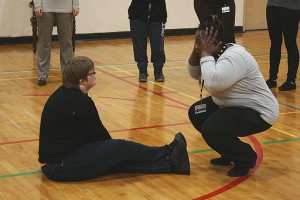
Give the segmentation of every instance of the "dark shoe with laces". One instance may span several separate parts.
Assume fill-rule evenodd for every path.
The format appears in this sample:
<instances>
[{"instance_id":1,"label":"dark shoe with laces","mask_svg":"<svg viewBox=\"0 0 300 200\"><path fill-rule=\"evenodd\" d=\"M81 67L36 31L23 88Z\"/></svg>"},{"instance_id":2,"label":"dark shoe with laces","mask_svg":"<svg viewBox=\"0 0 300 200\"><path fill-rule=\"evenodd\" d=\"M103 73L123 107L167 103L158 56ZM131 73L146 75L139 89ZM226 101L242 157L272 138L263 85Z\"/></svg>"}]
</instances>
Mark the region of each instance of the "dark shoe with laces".
<instances>
[{"instance_id":1,"label":"dark shoe with laces","mask_svg":"<svg viewBox=\"0 0 300 200\"><path fill-rule=\"evenodd\" d=\"M287 91L296 89L296 85L295 82L285 82L279 87L277 88L281 91Z\"/></svg>"},{"instance_id":2,"label":"dark shoe with laces","mask_svg":"<svg viewBox=\"0 0 300 200\"><path fill-rule=\"evenodd\" d=\"M210 160L210 162L212 165L223 166L232 165L232 161L221 157L219 158L215 158Z\"/></svg>"},{"instance_id":3,"label":"dark shoe with laces","mask_svg":"<svg viewBox=\"0 0 300 200\"><path fill-rule=\"evenodd\" d=\"M148 74L146 73L139 73L139 82L147 82L147 80Z\"/></svg>"},{"instance_id":4,"label":"dark shoe with laces","mask_svg":"<svg viewBox=\"0 0 300 200\"><path fill-rule=\"evenodd\" d=\"M44 78L39 78L38 83L39 86L43 86L46 85L46 79Z\"/></svg>"},{"instance_id":5,"label":"dark shoe with laces","mask_svg":"<svg viewBox=\"0 0 300 200\"><path fill-rule=\"evenodd\" d=\"M277 87L277 83L276 80L270 79L269 78L266 82L266 83L270 89L273 88Z\"/></svg>"},{"instance_id":6,"label":"dark shoe with laces","mask_svg":"<svg viewBox=\"0 0 300 200\"><path fill-rule=\"evenodd\" d=\"M165 80L163 73L156 73L154 74L155 78L155 81L158 82L164 82Z\"/></svg>"},{"instance_id":7,"label":"dark shoe with laces","mask_svg":"<svg viewBox=\"0 0 300 200\"><path fill-rule=\"evenodd\" d=\"M190 174L190 164L188 155L186 147L186 141L183 135L179 132L180 133L176 134L174 141L169 145L170 149L170 163L172 170L173 173L182 174Z\"/></svg>"},{"instance_id":8,"label":"dark shoe with laces","mask_svg":"<svg viewBox=\"0 0 300 200\"><path fill-rule=\"evenodd\" d=\"M227 175L231 177L235 177L246 176L249 172L249 171L255 167L256 163L256 162L251 163L253 164L241 164L235 163L234 167L233 168L229 170Z\"/></svg>"},{"instance_id":9,"label":"dark shoe with laces","mask_svg":"<svg viewBox=\"0 0 300 200\"><path fill-rule=\"evenodd\" d=\"M181 139L185 145L186 148L187 144L186 140L184 136L181 132L178 132L175 136L174 140L168 145L171 152L174 150L174 149L178 144Z\"/></svg>"}]
</instances>

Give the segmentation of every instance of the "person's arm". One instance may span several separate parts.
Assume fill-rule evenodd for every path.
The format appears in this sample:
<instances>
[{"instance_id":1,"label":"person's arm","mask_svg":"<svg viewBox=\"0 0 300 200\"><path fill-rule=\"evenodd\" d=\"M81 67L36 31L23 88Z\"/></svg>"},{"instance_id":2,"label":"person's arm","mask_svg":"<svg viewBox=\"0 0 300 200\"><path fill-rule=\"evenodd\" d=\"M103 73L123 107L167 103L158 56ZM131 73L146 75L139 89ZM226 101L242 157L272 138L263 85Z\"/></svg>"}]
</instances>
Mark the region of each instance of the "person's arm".
<instances>
[{"instance_id":1,"label":"person's arm","mask_svg":"<svg viewBox=\"0 0 300 200\"><path fill-rule=\"evenodd\" d=\"M79 13L79 0L74 0L72 1L73 3L73 10L72 8L73 12L73 16L77 16Z\"/></svg>"},{"instance_id":2,"label":"person's arm","mask_svg":"<svg viewBox=\"0 0 300 200\"><path fill-rule=\"evenodd\" d=\"M208 89L211 93L223 91L233 86L234 84L247 76L247 64L243 56L243 53L240 53L235 50L228 49L218 60L219 61L215 62L214 58L210 56L205 57L200 60L202 76L204 80L204 84L206 89Z\"/></svg>"},{"instance_id":3,"label":"person's arm","mask_svg":"<svg viewBox=\"0 0 300 200\"><path fill-rule=\"evenodd\" d=\"M200 60L199 43L198 45L200 37L199 35L199 31L197 29L195 36L194 48L193 48L192 52L187 61L187 67L189 75L193 78L197 80L200 80L201 76Z\"/></svg>"},{"instance_id":4,"label":"person's arm","mask_svg":"<svg viewBox=\"0 0 300 200\"><path fill-rule=\"evenodd\" d=\"M90 140L104 140L111 139L111 137L109 133L102 123L95 105L93 101L90 98L84 102L82 102L82 106L80 110L77 114L77 119L80 124L81 129L85 132L81 133L84 134L86 138L90 138Z\"/></svg>"},{"instance_id":5,"label":"person's arm","mask_svg":"<svg viewBox=\"0 0 300 200\"><path fill-rule=\"evenodd\" d=\"M33 1L34 3L34 11L36 16L38 17L42 17L43 15L42 3L41 0L35 0Z\"/></svg>"}]
</instances>

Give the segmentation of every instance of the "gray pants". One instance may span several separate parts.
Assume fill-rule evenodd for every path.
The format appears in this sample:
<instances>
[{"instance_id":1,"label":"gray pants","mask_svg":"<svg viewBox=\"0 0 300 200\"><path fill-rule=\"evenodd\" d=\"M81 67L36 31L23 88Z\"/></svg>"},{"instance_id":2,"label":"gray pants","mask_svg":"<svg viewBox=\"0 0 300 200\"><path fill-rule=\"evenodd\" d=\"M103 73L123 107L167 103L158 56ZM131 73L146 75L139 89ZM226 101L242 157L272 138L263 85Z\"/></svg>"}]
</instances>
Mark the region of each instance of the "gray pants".
<instances>
[{"instance_id":1,"label":"gray pants","mask_svg":"<svg viewBox=\"0 0 300 200\"><path fill-rule=\"evenodd\" d=\"M140 73L147 73L147 66L148 62L147 51L147 40L149 36L151 48L151 61L154 67L154 73L161 73L166 59L165 57L164 44L164 38L165 22L148 22L140 20L130 20L130 26L133 45L134 53L134 57L139 69Z\"/></svg>"},{"instance_id":2,"label":"gray pants","mask_svg":"<svg viewBox=\"0 0 300 200\"><path fill-rule=\"evenodd\" d=\"M37 17L38 31L37 55L38 77L47 79L49 72L50 66L51 44L52 33L53 29L54 23L56 23L58 35L60 43L60 58L61 70L63 70L67 63L74 57L72 45L72 32L73 18L72 13L60 13L44 12L42 17Z\"/></svg>"}]
</instances>

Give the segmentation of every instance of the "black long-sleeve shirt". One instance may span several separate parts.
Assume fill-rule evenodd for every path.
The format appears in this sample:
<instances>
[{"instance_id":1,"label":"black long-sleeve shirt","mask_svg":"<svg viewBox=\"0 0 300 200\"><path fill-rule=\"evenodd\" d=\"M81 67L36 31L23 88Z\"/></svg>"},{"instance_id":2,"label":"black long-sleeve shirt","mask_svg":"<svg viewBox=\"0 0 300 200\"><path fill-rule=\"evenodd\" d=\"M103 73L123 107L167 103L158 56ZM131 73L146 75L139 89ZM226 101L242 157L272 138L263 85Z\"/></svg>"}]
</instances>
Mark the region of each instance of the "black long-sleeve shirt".
<instances>
[{"instance_id":1,"label":"black long-sleeve shirt","mask_svg":"<svg viewBox=\"0 0 300 200\"><path fill-rule=\"evenodd\" d=\"M85 144L97 141L111 139L111 136L101 122L98 112L92 99L87 95L83 93L78 89L68 89L62 85L51 95L46 103L41 117L39 147L39 162L44 163L49 163L59 161L72 152Z\"/></svg>"},{"instance_id":2,"label":"black long-sleeve shirt","mask_svg":"<svg viewBox=\"0 0 300 200\"><path fill-rule=\"evenodd\" d=\"M167 13L166 4L165 0L132 0L132 1L128 10L129 18L129 19L149 21L156 22L166 22L167 20ZM149 4L151 4L150 8Z\"/></svg>"}]
</instances>

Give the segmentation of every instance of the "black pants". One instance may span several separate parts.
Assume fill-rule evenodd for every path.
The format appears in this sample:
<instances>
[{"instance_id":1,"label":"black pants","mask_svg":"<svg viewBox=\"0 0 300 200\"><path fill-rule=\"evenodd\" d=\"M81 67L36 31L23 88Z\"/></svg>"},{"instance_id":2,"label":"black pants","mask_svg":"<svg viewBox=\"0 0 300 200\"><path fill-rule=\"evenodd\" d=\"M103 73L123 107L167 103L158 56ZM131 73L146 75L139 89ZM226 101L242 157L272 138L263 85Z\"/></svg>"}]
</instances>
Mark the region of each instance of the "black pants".
<instances>
[{"instance_id":1,"label":"black pants","mask_svg":"<svg viewBox=\"0 0 300 200\"><path fill-rule=\"evenodd\" d=\"M141 20L130 20L130 26L132 41L133 42L134 56L135 60L137 63L140 73L147 73L148 58L147 55L147 41L149 36L151 48L151 61L154 67L154 73L161 73L166 59L165 55L164 46L164 38L165 22L149 22Z\"/></svg>"},{"instance_id":2,"label":"black pants","mask_svg":"<svg viewBox=\"0 0 300 200\"><path fill-rule=\"evenodd\" d=\"M281 58L281 49L283 36L284 36L284 40L287 51L288 57L288 67L287 82L295 82L296 77L299 64L299 53L297 45L297 39L299 20L300 14L300 10L293 10L285 8L272 6L268 6L266 9L268 29L271 42L270 53L270 68L269 75L270 79L276 80L279 69L279 66Z\"/></svg>"},{"instance_id":3,"label":"black pants","mask_svg":"<svg viewBox=\"0 0 300 200\"><path fill-rule=\"evenodd\" d=\"M211 97L204 98L201 103L206 105L206 112L195 114L195 106L201 104L200 100L192 105L189 110L189 118L194 126L202 135L207 144L224 158L239 164L250 165L255 161L257 157L255 152L250 145L243 142L238 138L261 132L268 129L272 126L266 122L261 118L259 113L252 109L239 107L233 107L221 108L214 103Z\"/></svg>"},{"instance_id":4,"label":"black pants","mask_svg":"<svg viewBox=\"0 0 300 200\"><path fill-rule=\"evenodd\" d=\"M228 43L235 43L234 29L235 23L235 2L236 1L232 0L226 4L230 9L230 12L224 13L222 13L222 7L226 6L223 4L215 3L208 3L207 1L203 0L194 0L194 8L197 15L200 23L203 23L205 17L210 15L217 14L223 22L225 27L225 31L226 37L225 37Z\"/></svg>"}]
</instances>

